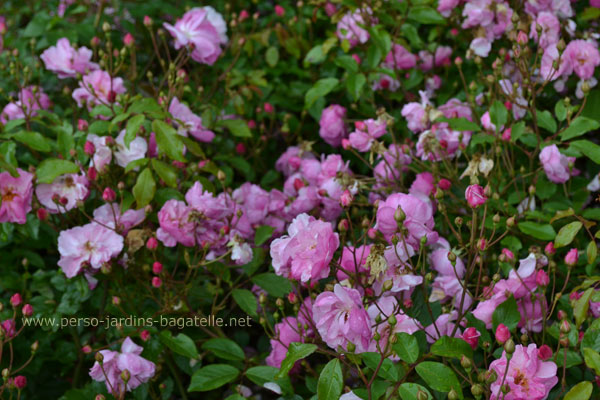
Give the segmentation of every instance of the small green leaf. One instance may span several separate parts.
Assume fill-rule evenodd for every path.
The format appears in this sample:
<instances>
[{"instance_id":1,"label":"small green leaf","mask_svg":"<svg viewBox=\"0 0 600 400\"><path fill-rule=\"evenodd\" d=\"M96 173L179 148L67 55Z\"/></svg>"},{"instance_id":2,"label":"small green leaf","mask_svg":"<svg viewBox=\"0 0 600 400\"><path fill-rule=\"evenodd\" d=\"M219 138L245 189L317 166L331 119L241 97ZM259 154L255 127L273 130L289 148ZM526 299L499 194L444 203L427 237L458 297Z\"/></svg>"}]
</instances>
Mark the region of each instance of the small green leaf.
<instances>
[{"instance_id":1,"label":"small green leaf","mask_svg":"<svg viewBox=\"0 0 600 400\"><path fill-rule=\"evenodd\" d=\"M304 62L310 64L319 64L323 62L325 60L326 56L324 52L323 51L323 46L320 44L312 48L306 55L304 59Z\"/></svg>"},{"instance_id":2,"label":"small green leaf","mask_svg":"<svg viewBox=\"0 0 600 400\"><path fill-rule=\"evenodd\" d=\"M346 82L346 87L348 92L354 101L357 101L360 97L363 88L366 82L366 78L364 74L360 73L356 73L358 74L353 74L349 76Z\"/></svg>"},{"instance_id":3,"label":"small green leaf","mask_svg":"<svg viewBox=\"0 0 600 400\"><path fill-rule=\"evenodd\" d=\"M515 298L511 295L508 299L498 306L494 311L492 317L493 326L495 330L500 323L504 324L512 332L517 326L521 318Z\"/></svg>"},{"instance_id":4,"label":"small green leaf","mask_svg":"<svg viewBox=\"0 0 600 400\"><path fill-rule=\"evenodd\" d=\"M305 99L305 108L307 109L313 106L316 101L320 98L325 96L335 88L339 82L337 78L323 78L316 82L314 86L306 92Z\"/></svg>"},{"instance_id":5,"label":"small green leaf","mask_svg":"<svg viewBox=\"0 0 600 400\"><path fill-rule=\"evenodd\" d=\"M392 381L398 381L398 371L394 364L391 360L386 358L381 362L381 356L382 357L380 353L372 352L367 352L365 353L361 353L361 356L366 365L372 370L375 371L380 362L381 364L378 373L378 377Z\"/></svg>"},{"instance_id":6,"label":"small green leaf","mask_svg":"<svg viewBox=\"0 0 600 400\"><path fill-rule=\"evenodd\" d=\"M580 136L588 132L599 128L600 124L599 122L589 118L583 116L579 116L574 120L571 123L560 135L562 140L568 140L572 138Z\"/></svg>"},{"instance_id":7,"label":"small green leaf","mask_svg":"<svg viewBox=\"0 0 600 400\"><path fill-rule=\"evenodd\" d=\"M447 366L441 363L426 361L417 365L415 369L418 375L432 388L437 391L446 393L454 389L457 393L460 399L464 399L461 386L454 372Z\"/></svg>"},{"instance_id":8,"label":"small green leaf","mask_svg":"<svg viewBox=\"0 0 600 400\"><path fill-rule=\"evenodd\" d=\"M583 352L585 363L590 369L594 370L595 374L600 376L600 354L594 350L590 348L585 348L584 347Z\"/></svg>"},{"instance_id":9,"label":"small green leaf","mask_svg":"<svg viewBox=\"0 0 600 400\"><path fill-rule=\"evenodd\" d=\"M271 295L275 297L283 297L287 295L292 289L291 283L286 278L276 275L272 273L265 273L254 276L251 281L265 290Z\"/></svg>"},{"instance_id":10,"label":"small green leaf","mask_svg":"<svg viewBox=\"0 0 600 400\"><path fill-rule=\"evenodd\" d=\"M154 98L141 98L137 100L128 108L128 112L132 114L138 114L145 113L152 116L154 118L159 118L163 117L164 113L163 109L158 104Z\"/></svg>"},{"instance_id":11,"label":"small green leaf","mask_svg":"<svg viewBox=\"0 0 600 400\"><path fill-rule=\"evenodd\" d=\"M398 389L398 391L402 400L419 400L418 395L419 391L426 393L427 397L426 398L427 400L434 399L428 389L421 385L414 383L404 382Z\"/></svg>"},{"instance_id":12,"label":"small green leaf","mask_svg":"<svg viewBox=\"0 0 600 400\"><path fill-rule=\"evenodd\" d=\"M255 244L256 246L260 246L265 243L268 239L270 239L275 229L273 227L266 225L262 225L257 228L255 234Z\"/></svg>"},{"instance_id":13,"label":"small green leaf","mask_svg":"<svg viewBox=\"0 0 600 400\"><path fill-rule=\"evenodd\" d=\"M152 127L156 135L156 141L159 149L165 152L171 159L182 162L186 162L183 154L183 143L175 137L178 135L176 131L172 126L161 120L153 120Z\"/></svg>"},{"instance_id":14,"label":"small green leaf","mask_svg":"<svg viewBox=\"0 0 600 400\"><path fill-rule=\"evenodd\" d=\"M555 105L555 114L558 120L562 122L566 119L567 114L567 110L565 106L564 102L561 98Z\"/></svg>"},{"instance_id":15,"label":"small green leaf","mask_svg":"<svg viewBox=\"0 0 600 400\"><path fill-rule=\"evenodd\" d=\"M419 346L416 337L404 332L396 333L397 341L392 346L394 351L402 360L412 364L418 360L419 354Z\"/></svg>"},{"instance_id":16,"label":"small green leaf","mask_svg":"<svg viewBox=\"0 0 600 400\"><path fill-rule=\"evenodd\" d=\"M48 152L52 149L49 143L41 134L37 132L25 131L21 131L12 136L15 140L24 144L34 150L44 152Z\"/></svg>"},{"instance_id":17,"label":"small green leaf","mask_svg":"<svg viewBox=\"0 0 600 400\"><path fill-rule=\"evenodd\" d=\"M337 357L326 364L319 377L317 385L317 396L319 400L339 400L344 385L340 362Z\"/></svg>"},{"instance_id":18,"label":"small green leaf","mask_svg":"<svg viewBox=\"0 0 600 400\"><path fill-rule=\"evenodd\" d=\"M250 315L254 317L258 316L257 311L258 304L254 295L249 290L245 289L235 289L232 291L232 295L235 301L240 307L243 311Z\"/></svg>"},{"instance_id":19,"label":"small green leaf","mask_svg":"<svg viewBox=\"0 0 600 400\"><path fill-rule=\"evenodd\" d=\"M219 123L226 127L234 136L239 137L252 137L252 134L245 120L238 119L232 119L228 120L224 120Z\"/></svg>"},{"instance_id":20,"label":"small green leaf","mask_svg":"<svg viewBox=\"0 0 600 400\"><path fill-rule=\"evenodd\" d=\"M491 121L496 127L497 132L501 127L501 126L505 125L508 119L508 112L505 106L500 101L496 100L492 105L489 111Z\"/></svg>"},{"instance_id":21,"label":"small green leaf","mask_svg":"<svg viewBox=\"0 0 600 400\"><path fill-rule=\"evenodd\" d=\"M588 245L586 251L588 264L593 264L597 257L597 251L598 251L596 243L592 240Z\"/></svg>"},{"instance_id":22,"label":"small green leaf","mask_svg":"<svg viewBox=\"0 0 600 400\"><path fill-rule=\"evenodd\" d=\"M271 67L275 67L277 64L279 60L279 52L277 48L273 46L272 46L268 48L266 52L265 57L267 64Z\"/></svg>"},{"instance_id":23,"label":"small green leaf","mask_svg":"<svg viewBox=\"0 0 600 400\"><path fill-rule=\"evenodd\" d=\"M227 360L244 360L245 355L242 349L238 344L233 341L229 339L223 338L212 338L203 343L202 348L203 350L207 350L212 352L218 357Z\"/></svg>"},{"instance_id":24,"label":"small green leaf","mask_svg":"<svg viewBox=\"0 0 600 400\"><path fill-rule=\"evenodd\" d=\"M593 390L593 385L590 381L585 381L579 383L572 387L566 395L565 394L564 400L587 400L591 397Z\"/></svg>"},{"instance_id":25,"label":"small green leaf","mask_svg":"<svg viewBox=\"0 0 600 400\"><path fill-rule=\"evenodd\" d=\"M540 111L538 110L536 114L537 116L537 122L539 126L543 128L552 133L555 133L557 129L557 124L552 115L548 110Z\"/></svg>"},{"instance_id":26,"label":"small green leaf","mask_svg":"<svg viewBox=\"0 0 600 400\"><path fill-rule=\"evenodd\" d=\"M55 178L64 174L75 173L79 172L79 167L71 161L56 159L46 159L40 163L36 169L37 183L52 183Z\"/></svg>"},{"instance_id":27,"label":"small green leaf","mask_svg":"<svg viewBox=\"0 0 600 400\"><path fill-rule=\"evenodd\" d=\"M463 355L469 358L473 358L473 351L470 345L462 339L458 338L454 338L447 336L443 336L439 339L432 345L431 350L432 354L440 356L460 359Z\"/></svg>"},{"instance_id":28,"label":"small green leaf","mask_svg":"<svg viewBox=\"0 0 600 400\"><path fill-rule=\"evenodd\" d=\"M579 328L584 321L587 317L588 312L589 308L589 301L594 291L594 288L590 288L585 291L581 297L574 302L573 311L577 328Z\"/></svg>"},{"instance_id":29,"label":"small green leaf","mask_svg":"<svg viewBox=\"0 0 600 400\"><path fill-rule=\"evenodd\" d=\"M313 344L295 342L291 342L289 346L286 356L281 364L280 370L276 377L281 378L287 375L292 368L296 362L307 357L316 351L318 347ZM291 328L297 328L296 326Z\"/></svg>"},{"instance_id":30,"label":"small green leaf","mask_svg":"<svg viewBox=\"0 0 600 400\"><path fill-rule=\"evenodd\" d=\"M523 222L519 222L518 225L519 230L525 234L541 240L549 241L555 239L556 233L552 225L546 224L541 224L529 221L525 221Z\"/></svg>"},{"instance_id":31,"label":"small green leaf","mask_svg":"<svg viewBox=\"0 0 600 400\"><path fill-rule=\"evenodd\" d=\"M178 334L177 336L173 336L171 332L167 330L163 330L159 335L160 342L162 343L174 352L180 355L193 359L198 359L198 352L195 344L191 338L186 335L182 333Z\"/></svg>"},{"instance_id":32,"label":"small green leaf","mask_svg":"<svg viewBox=\"0 0 600 400\"><path fill-rule=\"evenodd\" d=\"M155 158L153 158L151 162L152 166L154 170L158 175L167 185L175 188L177 185L177 173L175 169L171 166Z\"/></svg>"},{"instance_id":33,"label":"small green leaf","mask_svg":"<svg viewBox=\"0 0 600 400\"><path fill-rule=\"evenodd\" d=\"M334 59L334 63L338 66L346 70L351 73L355 73L359 71L358 64L356 61L352 56L347 55L344 55L337 57Z\"/></svg>"},{"instance_id":34,"label":"small green leaf","mask_svg":"<svg viewBox=\"0 0 600 400\"><path fill-rule=\"evenodd\" d=\"M153 200L156 189L156 184L149 168L145 168L140 174L137 179L136 183L133 188L132 191L137 204L137 208L142 208L149 204Z\"/></svg>"},{"instance_id":35,"label":"small green leaf","mask_svg":"<svg viewBox=\"0 0 600 400\"><path fill-rule=\"evenodd\" d=\"M591 160L597 164L600 164L600 146L588 140L578 140L570 143L569 149L573 148L574 149L580 152Z\"/></svg>"},{"instance_id":36,"label":"small green leaf","mask_svg":"<svg viewBox=\"0 0 600 400\"><path fill-rule=\"evenodd\" d=\"M126 127L126 133L124 137L124 143L127 148L129 148L130 143L134 140L140 128L143 124L145 120L144 115L140 114L135 116L128 120Z\"/></svg>"},{"instance_id":37,"label":"small green leaf","mask_svg":"<svg viewBox=\"0 0 600 400\"><path fill-rule=\"evenodd\" d=\"M239 374L239 370L231 365L223 364L212 364L203 367L196 371L192 376L190 385L188 389L189 392L202 391L208 391L216 389L236 379Z\"/></svg>"},{"instance_id":38,"label":"small green leaf","mask_svg":"<svg viewBox=\"0 0 600 400\"><path fill-rule=\"evenodd\" d=\"M434 9L430 7L424 6L411 6L408 14L408 18L414 21L424 24L445 24L446 22L445 18L438 12Z\"/></svg>"},{"instance_id":39,"label":"small green leaf","mask_svg":"<svg viewBox=\"0 0 600 400\"><path fill-rule=\"evenodd\" d=\"M512 125L511 132L511 140L513 143L517 141L525 132L525 124L524 120Z\"/></svg>"},{"instance_id":40,"label":"small green leaf","mask_svg":"<svg viewBox=\"0 0 600 400\"><path fill-rule=\"evenodd\" d=\"M559 231L554 241L554 246L557 248L563 247L568 245L572 242L579 231L583 225L580 221L574 221L562 227Z\"/></svg>"}]
</instances>

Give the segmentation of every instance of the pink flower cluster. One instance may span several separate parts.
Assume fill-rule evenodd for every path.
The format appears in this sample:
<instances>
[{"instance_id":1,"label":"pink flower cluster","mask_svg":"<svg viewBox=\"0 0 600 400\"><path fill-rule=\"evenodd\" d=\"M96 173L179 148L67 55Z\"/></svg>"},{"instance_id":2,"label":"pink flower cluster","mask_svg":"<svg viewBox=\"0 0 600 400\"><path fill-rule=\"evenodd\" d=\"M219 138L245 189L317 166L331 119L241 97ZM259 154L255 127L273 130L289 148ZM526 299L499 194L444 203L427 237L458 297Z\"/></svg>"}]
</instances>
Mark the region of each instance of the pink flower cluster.
<instances>
[{"instance_id":1,"label":"pink flower cluster","mask_svg":"<svg viewBox=\"0 0 600 400\"><path fill-rule=\"evenodd\" d=\"M37 115L36 110L47 110L51 105L50 99L43 89L37 86L27 86L19 90L17 101L11 102L6 105L0 114L0 122L4 124L8 121L11 120L33 117Z\"/></svg>"}]
</instances>

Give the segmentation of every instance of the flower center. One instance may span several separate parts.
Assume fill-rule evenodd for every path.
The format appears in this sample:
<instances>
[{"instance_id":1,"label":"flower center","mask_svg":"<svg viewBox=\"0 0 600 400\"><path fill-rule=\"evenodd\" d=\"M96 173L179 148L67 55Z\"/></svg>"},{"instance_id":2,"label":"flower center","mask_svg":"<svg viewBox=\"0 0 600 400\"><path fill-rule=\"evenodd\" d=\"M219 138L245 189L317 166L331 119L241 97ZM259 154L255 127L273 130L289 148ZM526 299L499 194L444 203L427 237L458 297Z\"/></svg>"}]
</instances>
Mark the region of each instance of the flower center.
<instances>
[{"instance_id":1,"label":"flower center","mask_svg":"<svg viewBox=\"0 0 600 400\"><path fill-rule=\"evenodd\" d=\"M514 383L523 387L523 389L527 391L528 389L528 380L524 373L521 370L517 369L514 378Z\"/></svg>"},{"instance_id":2,"label":"flower center","mask_svg":"<svg viewBox=\"0 0 600 400\"><path fill-rule=\"evenodd\" d=\"M8 187L6 191L2 194L2 201L5 202L5 201L8 202L12 201L17 195L17 194L13 192L13 188L9 187Z\"/></svg>"}]
</instances>

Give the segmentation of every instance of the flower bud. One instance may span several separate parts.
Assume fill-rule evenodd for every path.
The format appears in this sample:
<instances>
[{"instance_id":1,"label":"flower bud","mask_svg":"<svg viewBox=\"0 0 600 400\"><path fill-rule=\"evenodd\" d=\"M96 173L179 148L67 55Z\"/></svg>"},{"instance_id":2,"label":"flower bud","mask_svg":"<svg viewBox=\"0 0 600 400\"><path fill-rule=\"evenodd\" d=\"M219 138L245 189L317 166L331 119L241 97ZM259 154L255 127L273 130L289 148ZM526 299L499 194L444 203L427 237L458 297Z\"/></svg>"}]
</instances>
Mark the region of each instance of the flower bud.
<instances>
[{"instance_id":1,"label":"flower bud","mask_svg":"<svg viewBox=\"0 0 600 400\"><path fill-rule=\"evenodd\" d=\"M554 246L553 242L550 242L545 246L544 251L547 256L549 256L554 255L556 251Z\"/></svg>"},{"instance_id":2,"label":"flower bud","mask_svg":"<svg viewBox=\"0 0 600 400\"><path fill-rule=\"evenodd\" d=\"M500 323L496 328L495 337L499 344L502 344L506 342L510 337L510 332L506 326L504 324Z\"/></svg>"},{"instance_id":3,"label":"flower bud","mask_svg":"<svg viewBox=\"0 0 600 400\"><path fill-rule=\"evenodd\" d=\"M565 319L561 321L560 326L560 332L567 334L571 331L571 327L569 323L569 322Z\"/></svg>"},{"instance_id":4,"label":"flower bud","mask_svg":"<svg viewBox=\"0 0 600 400\"><path fill-rule=\"evenodd\" d=\"M88 141L86 141L84 145L84 152L89 156L93 156L95 152L95 146L92 142Z\"/></svg>"},{"instance_id":5,"label":"flower bud","mask_svg":"<svg viewBox=\"0 0 600 400\"><path fill-rule=\"evenodd\" d=\"M472 392L473 396L478 397L482 396L484 394L484 390L482 386L480 384L476 384L471 387L471 394Z\"/></svg>"},{"instance_id":6,"label":"flower bud","mask_svg":"<svg viewBox=\"0 0 600 400\"><path fill-rule=\"evenodd\" d=\"M27 381L26 377L22 375L17 375L13 380L13 382L15 386L18 390L20 390L26 387L27 383Z\"/></svg>"},{"instance_id":7,"label":"flower bud","mask_svg":"<svg viewBox=\"0 0 600 400\"><path fill-rule=\"evenodd\" d=\"M27 317L33 315L33 307L29 304L25 304L22 309L22 314Z\"/></svg>"},{"instance_id":8,"label":"flower bud","mask_svg":"<svg viewBox=\"0 0 600 400\"><path fill-rule=\"evenodd\" d=\"M571 248L565 257L565 263L570 267L572 267L576 265L578 261L578 250L574 248Z\"/></svg>"},{"instance_id":9,"label":"flower bud","mask_svg":"<svg viewBox=\"0 0 600 400\"><path fill-rule=\"evenodd\" d=\"M125 45L125 46L130 47L134 44L134 36L129 33L128 33L124 36L123 41Z\"/></svg>"},{"instance_id":10,"label":"flower bud","mask_svg":"<svg viewBox=\"0 0 600 400\"><path fill-rule=\"evenodd\" d=\"M91 181L95 181L97 177L97 171L94 166L90 166L87 171L87 178Z\"/></svg>"},{"instance_id":11,"label":"flower bud","mask_svg":"<svg viewBox=\"0 0 600 400\"><path fill-rule=\"evenodd\" d=\"M513 217L509 217L506 221L506 226L509 228L513 227L515 224L515 218Z\"/></svg>"},{"instance_id":12,"label":"flower bud","mask_svg":"<svg viewBox=\"0 0 600 400\"><path fill-rule=\"evenodd\" d=\"M155 237L151 237L147 240L146 245L147 249L151 250L155 250L158 246L158 242L156 238Z\"/></svg>"},{"instance_id":13,"label":"flower bud","mask_svg":"<svg viewBox=\"0 0 600 400\"><path fill-rule=\"evenodd\" d=\"M155 275L160 275L163 270L163 265L159 261L155 261L152 266L152 270Z\"/></svg>"},{"instance_id":14,"label":"flower bud","mask_svg":"<svg viewBox=\"0 0 600 400\"><path fill-rule=\"evenodd\" d=\"M10 299L10 304L14 307L18 307L22 302L22 298L20 294L19 293L15 293Z\"/></svg>"},{"instance_id":15,"label":"flower bud","mask_svg":"<svg viewBox=\"0 0 600 400\"><path fill-rule=\"evenodd\" d=\"M144 16L143 21L144 26L149 27L151 27L153 23L153 21L148 15Z\"/></svg>"},{"instance_id":16,"label":"flower bud","mask_svg":"<svg viewBox=\"0 0 600 400\"><path fill-rule=\"evenodd\" d=\"M538 358L539 358L544 361L549 359L552 357L553 353L552 349L547 345L545 344L538 349Z\"/></svg>"},{"instance_id":17,"label":"flower bud","mask_svg":"<svg viewBox=\"0 0 600 400\"><path fill-rule=\"evenodd\" d=\"M505 350L507 354L513 354L515 350L515 344L511 337L504 343L504 350Z\"/></svg>"},{"instance_id":18,"label":"flower bud","mask_svg":"<svg viewBox=\"0 0 600 400\"><path fill-rule=\"evenodd\" d=\"M442 178L438 183L438 187L443 190L445 191L450 189L451 187L451 183L448 179Z\"/></svg>"},{"instance_id":19,"label":"flower bud","mask_svg":"<svg viewBox=\"0 0 600 400\"><path fill-rule=\"evenodd\" d=\"M32 353L38 352L37 351L39 347L39 341L36 340L30 347Z\"/></svg>"},{"instance_id":20,"label":"flower bud","mask_svg":"<svg viewBox=\"0 0 600 400\"><path fill-rule=\"evenodd\" d=\"M140 333L140 338L145 342L149 340L150 336L150 332L147 330L142 330Z\"/></svg>"},{"instance_id":21,"label":"flower bud","mask_svg":"<svg viewBox=\"0 0 600 400\"><path fill-rule=\"evenodd\" d=\"M405 220L406 216L402 209L399 206L394 213L394 218L397 223L401 223Z\"/></svg>"},{"instance_id":22,"label":"flower bud","mask_svg":"<svg viewBox=\"0 0 600 400\"><path fill-rule=\"evenodd\" d=\"M153 277L151 282L153 287L156 288L160 288L162 285L162 280L158 277Z\"/></svg>"},{"instance_id":23,"label":"flower bud","mask_svg":"<svg viewBox=\"0 0 600 400\"><path fill-rule=\"evenodd\" d=\"M472 368L472 364L471 360L464 355L462 355L460 361L462 367L467 371L468 371Z\"/></svg>"},{"instance_id":24,"label":"flower bud","mask_svg":"<svg viewBox=\"0 0 600 400\"><path fill-rule=\"evenodd\" d=\"M110 187L106 187L103 192L102 197L106 202L114 202L116 199L116 195L115 191L111 188Z\"/></svg>"},{"instance_id":25,"label":"flower bud","mask_svg":"<svg viewBox=\"0 0 600 400\"><path fill-rule=\"evenodd\" d=\"M126 384L130 379L131 377L130 372L126 369L124 369L121 373L121 378Z\"/></svg>"},{"instance_id":26,"label":"flower bud","mask_svg":"<svg viewBox=\"0 0 600 400\"><path fill-rule=\"evenodd\" d=\"M102 364L104 359L104 357L102 353L98 352L95 355L95 359L98 363Z\"/></svg>"},{"instance_id":27,"label":"flower bud","mask_svg":"<svg viewBox=\"0 0 600 400\"><path fill-rule=\"evenodd\" d=\"M538 286L546 287L549 283L549 277L547 273L543 270L541 270L541 269L537 271L536 278L536 282Z\"/></svg>"}]
</instances>

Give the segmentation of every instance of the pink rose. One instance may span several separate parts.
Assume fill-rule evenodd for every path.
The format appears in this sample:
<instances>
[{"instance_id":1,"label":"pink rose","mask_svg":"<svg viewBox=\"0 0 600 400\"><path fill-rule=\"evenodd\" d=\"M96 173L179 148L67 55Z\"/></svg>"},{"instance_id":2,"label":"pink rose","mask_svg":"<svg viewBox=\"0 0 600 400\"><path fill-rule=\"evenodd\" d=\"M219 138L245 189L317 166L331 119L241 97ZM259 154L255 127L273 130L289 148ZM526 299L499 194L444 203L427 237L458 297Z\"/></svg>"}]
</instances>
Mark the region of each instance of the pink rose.
<instances>
[{"instance_id":1,"label":"pink rose","mask_svg":"<svg viewBox=\"0 0 600 400\"><path fill-rule=\"evenodd\" d=\"M71 46L68 38L62 38L57 41L56 46L50 47L43 52L40 57L48 70L55 72L60 79L76 77L78 73L83 75L92 71L99 69L98 64L91 62L92 55L92 51L86 47L82 47L77 50Z\"/></svg>"},{"instance_id":2,"label":"pink rose","mask_svg":"<svg viewBox=\"0 0 600 400\"><path fill-rule=\"evenodd\" d=\"M327 143L337 148L341 143L342 139L346 136L346 130L344 120L346 113L346 109L339 105L333 104L323 110L319 123L320 127L319 134Z\"/></svg>"},{"instance_id":3,"label":"pink rose","mask_svg":"<svg viewBox=\"0 0 600 400\"><path fill-rule=\"evenodd\" d=\"M571 173L569 166L569 163L574 160L567 157L561 154L557 146L555 144L545 147L540 153L539 157L540 161L549 180L555 183L563 183L569 180Z\"/></svg>"},{"instance_id":4,"label":"pink rose","mask_svg":"<svg viewBox=\"0 0 600 400\"><path fill-rule=\"evenodd\" d=\"M33 181L34 175L19 168L17 170L19 177L12 177L9 172L4 172L0 173L0 222L12 222L22 224L26 224L26 215L31 209L31 205L33 190Z\"/></svg>"},{"instance_id":5,"label":"pink rose","mask_svg":"<svg viewBox=\"0 0 600 400\"><path fill-rule=\"evenodd\" d=\"M89 184L88 180L85 176L76 174L66 174L58 177L50 184L38 184L35 190L37 198L44 207L51 213L64 213L76 207L78 202L86 199L89 192L88 188ZM55 201L56 198L61 199L60 203ZM66 202L61 200L66 198Z\"/></svg>"},{"instance_id":6,"label":"pink rose","mask_svg":"<svg viewBox=\"0 0 600 400\"><path fill-rule=\"evenodd\" d=\"M467 187L465 193L465 197L470 207L476 208L483 204L488 200L484 193L484 189L479 185L471 185Z\"/></svg>"},{"instance_id":7,"label":"pink rose","mask_svg":"<svg viewBox=\"0 0 600 400\"><path fill-rule=\"evenodd\" d=\"M73 99L77 102L78 106L82 108L84 101L87 105L88 111L97 105L109 105L116 102L116 95L126 93L122 78L112 78L107 71L96 70L83 77L82 81L78 82L80 87L74 90L72 94Z\"/></svg>"}]
</instances>

